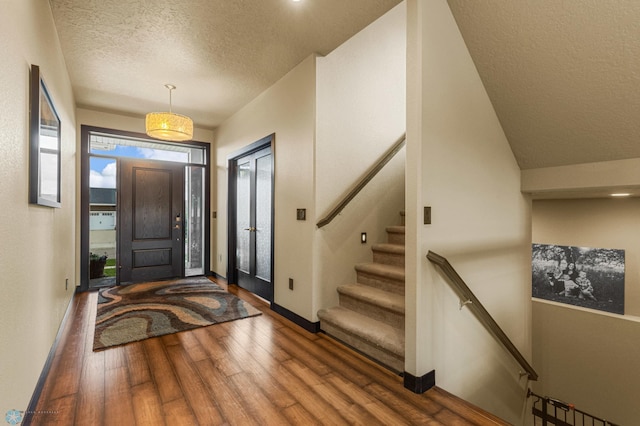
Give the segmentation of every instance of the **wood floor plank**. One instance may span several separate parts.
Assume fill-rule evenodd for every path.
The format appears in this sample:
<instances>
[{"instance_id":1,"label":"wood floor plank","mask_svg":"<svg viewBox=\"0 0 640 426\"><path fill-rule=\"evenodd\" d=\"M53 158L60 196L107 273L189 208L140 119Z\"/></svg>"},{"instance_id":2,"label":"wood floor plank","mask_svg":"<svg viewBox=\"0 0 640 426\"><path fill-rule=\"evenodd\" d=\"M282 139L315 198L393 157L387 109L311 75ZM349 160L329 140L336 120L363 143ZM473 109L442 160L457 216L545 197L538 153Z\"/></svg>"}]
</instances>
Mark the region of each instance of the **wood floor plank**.
<instances>
[{"instance_id":1,"label":"wood floor plank","mask_svg":"<svg viewBox=\"0 0 640 426\"><path fill-rule=\"evenodd\" d=\"M327 380L337 389L349 397L361 407L367 411L376 419L387 425L408 425L412 423L407 419L371 395L364 389L345 379L336 375L331 375Z\"/></svg>"},{"instance_id":2,"label":"wood floor plank","mask_svg":"<svg viewBox=\"0 0 640 426\"><path fill-rule=\"evenodd\" d=\"M219 340L211 331L214 327L207 327L196 330L196 336L207 353L210 359L214 360L215 366L227 376L231 376L241 372L242 368L229 357L227 355L225 348L221 345Z\"/></svg>"},{"instance_id":3,"label":"wood floor plank","mask_svg":"<svg viewBox=\"0 0 640 426\"><path fill-rule=\"evenodd\" d=\"M317 345L321 340L310 341L296 332L288 328L281 328L273 339L290 354L292 358L298 359L302 360L304 364L312 368L319 374L327 374L332 371L338 370L342 371L344 375L348 374L351 380L358 382L361 387L371 382L370 376L365 374L360 373L357 369L352 368L341 359L338 357L333 357L331 353L324 348ZM323 363L313 362L318 359L322 359Z\"/></svg>"},{"instance_id":4,"label":"wood floor plank","mask_svg":"<svg viewBox=\"0 0 640 426\"><path fill-rule=\"evenodd\" d=\"M85 359L81 375L78 396L75 419L76 424L97 425L104 424L105 384L105 373L104 352L88 353Z\"/></svg>"},{"instance_id":5,"label":"wood floor plank","mask_svg":"<svg viewBox=\"0 0 640 426\"><path fill-rule=\"evenodd\" d=\"M162 340L158 338L144 340L143 343L151 374L163 404L183 397L183 391L178 380L167 355L165 351L165 347Z\"/></svg>"},{"instance_id":6,"label":"wood floor plank","mask_svg":"<svg viewBox=\"0 0 640 426\"><path fill-rule=\"evenodd\" d=\"M160 340L162 340L163 345L168 346L177 345L181 344L180 343L177 332L172 334L164 335L159 337Z\"/></svg>"},{"instance_id":7,"label":"wood floor plank","mask_svg":"<svg viewBox=\"0 0 640 426\"><path fill-rule=\"evenodd\" d=\"M105 355L105 368L107 371L124 367L127 363L126 356L126 351L124 345L119 347L111 348L108 350L104 351Z\"/></svg>"},{"instance_id":8,"label":"wood floor plank","mask_svg":"<svg viewBox=\"0 0 640 426\"><path fill-rule=\"evenodd\" d=\"M254 385L260 387L266 395L269 395L271 402L281 408L288 407L296 402L292 395L276 381L273 377L272 371L278 363L268 352L264 351L261 347L250 340L246 340L244 333L236 328L225 338L227 352L241 367L243 371L250 374L254 380ZM238 344L230 344L233 340ZM248 323L246 324L255 324L255 322Z\"/></svg>"},{"instance_id":9,"label":"wood floor plank","mask_svg":"<svg viewBox=\"0 0 640 426\"><path fill-rule=\"evenodd\" d=\"M255 385L250 374L242 372L229 377L229 380L234 386L237 392L241 397L243 401L243 405L247 408L252 418L257 419L259 424L268 424L287 425L291 423L281 414L278 408L271 404L269 397L263 393L261 388Z\"/></svg>"},{"instance_id":10,"label":"wood floor plank","mask_svg":"<svg viewBox=\"0 0 640 426\"><path fill-rule=\"evenodd\" d=\"M131 387L129 381L129 375L126 367L111 369L105 376L105 397L104 424L117 426L121 425L130 424L135 418L133 409Z\"/></svg>"},{"instance_id":11,"label":"wood floor plank","mask_svg":"<svg viewBox=\"0 0 640 426\"><path fill-rule=\"evenodd\" d=\"M141 343L137 344L132 344L123 346L125 352L128 370L130 385L133 387L145 383L151 382L152 378L149 365L143 345Z\"/></svg>"},{"instance_id":12,"label":"wood floor plank","mask_svg":"<svg viewBox=\"0 0 640 426\"><path fill-rule=\"evenodd\" d=\"M282 412L292 425L304 425L309 426L322 424L310 413L303 407L298 403L293 405L286 408Z\"/></svg>"},{"instance_id":13,"label":"wood floor plank","mask_svg":"<svg viewBox=\"0 0 640 426\"><path fill-rule=\"evenodd\" d=\"M408 420L410 424L423 424L434 418L433 416L441 410L442 406L426 398L422 398L420 406L411 403L404 396L411 392L407 390L403 390L403 392L394 391L378 383L374 382L366 386L364 389L368 394L380 401L384 401L386 406L400 414Z\"/></svg>"},{"instance_id":14,"label":"wood floor plank","mask_svg":"<svg viewBox=\"0 0 640 426\"><path fill-rule=\"evenodd\" d=\"M434 388L430 393L430 397L449 410L456 413L461 412L467 413L465 416L466 419L479 424L500 424L502 420L491 414L478 409L471 410L472 405L466 401L462 400L439 388Z\"/></svg>"},{"instance_id":15,"label":"wood floor plank","mask_svg":"<svg viewBox=\"0 0 640 426\"><path fill-rule=\"evenodd\" d=\"M225 419L233 426L245 426L258 425L259 423L252 418L245 410L240 396L234 389L228 386L226 376L217 370L210 359L205 359L196 363L196 367L200 375L207 386L209 397L216 401L222 412Z\"/></svg>"},{"instance_id":16,"label":"wood floor plank","mask_svg":"<svg viewBox=\"0 0 640 426\"><path fill-rule=\"evenodd\" d=\"M336 425L349 424L506 425L506 423L435 387L420 396L404 389L401 378L322 334L310 333L274 312L262 300L235 286L228 286L230 290L262 311L262 315L138 342L98 352L92 352L97 296L96 292L75 295L70 320L66 325L36 407L44 412L34 415L32 424L79 425L227 425L235 426L271 424Z\"/></svg>"},{"instance_id":17,"label":"wood floor plank","mask_svg":"<svg viewBox=\"0 0 640 426\"><path fill-rule=\"evenodd\" d=\"M318 397L313 388L309 388L302 380L293 374L283 365L278 365L275 377L282 385L286 385L291 393L302 407L317 419L319 423L326 425L337 425L348 424L346 419L328 403L323 399Z\"/></svg>"},{"instance_id":18,"label":"wood floor plank","mask_svg":"<svg viewBox=\"0 0 640 426\"><path fill-rule=\"evenodd\" d=\"M190 359L195 362L209 358L208 355L194 334L195 333L183 332L176 335L178 339L180 345L188 351Z\"/></svg>"},{"instance_id":19,"label":"wood floor plank","mask_svg":"<svg viewBox=\"0 0 640 426\"><path fill-rule=\"evenodd\" d=\"M71 394L57 399L47 401L46 409L36 409L31 420L31 425L73 425L75 421L75 416L77 399L75 394Z\"/></svg>"},{"instance_id":20,"label":"wood floor plank","mask_svg":"<svg viewBox=\"0 0 640 426\"><path fill-rule=\"evenodd\" d=\"M62 353L56 354L52 368L55 368L59 373L56 380L48 383L50 390L45 398L58 399L77 392L85 353L84 349L88 331L92 323L90 308L89 304L92 303L85 297L76 297L77 302L75 310L70 313L69 321L75 320L75 325L69 326L62 341L58 346L59 350L65 348L64 357ZM41 409L47 410L43 407L38 407L39 411Z\"/></svg>"},{"instance_id":21,"label":"wood floor plank","mask_svg":"<svg viewBox=\"0 0 640 426\"><path fill-rule=\"evenodd\" d=\"M366 424L382 424L361 407L356 404L350 396L343 393L330 384L329 377L322 377L318 375L312 370L292 359L283 363L284 367L288 369L293 374L302 380L306 386L312 388L317 395L328 403L333 409L337 411L351 424L362 422Z\"/></svg>"},{"instance_id":22,"label":"wood floor plank","mask_svg":"<svg viewBox=\"0 0 640 426\"><path fill-rule=\"evenodd\" d=\"M201 425L211 425L222 424L224 420L219 410L216 401L209 400L207 389L185 352L184 348L177 345L165 347L172 365L175 370L180 382L180 386L185 399L188 403L196 418Z\"/></svg>"},{"instance_id":23,"label":"wood floor plank","mask_svg":"<svg viewBox=\"0 0 640 426\"><path fill-rule=\"evenodd\" d=\"M133 387L132 389L134 416L136 425L162 425L166 424L165 421L162 403L157 389L152 382L147 382Z\"/></svg>"},{"instance_id":24,"label":"wood floor plank","mask_svg":"<svg viewBox=\"0 0 640 426\"><path fill-rule=\"evenodd\" d=\"M167 425L197 425L198 422L193 412L184 398L180 398L167 403L163 405L164 419Z\"/></svg>"}]
</instances>

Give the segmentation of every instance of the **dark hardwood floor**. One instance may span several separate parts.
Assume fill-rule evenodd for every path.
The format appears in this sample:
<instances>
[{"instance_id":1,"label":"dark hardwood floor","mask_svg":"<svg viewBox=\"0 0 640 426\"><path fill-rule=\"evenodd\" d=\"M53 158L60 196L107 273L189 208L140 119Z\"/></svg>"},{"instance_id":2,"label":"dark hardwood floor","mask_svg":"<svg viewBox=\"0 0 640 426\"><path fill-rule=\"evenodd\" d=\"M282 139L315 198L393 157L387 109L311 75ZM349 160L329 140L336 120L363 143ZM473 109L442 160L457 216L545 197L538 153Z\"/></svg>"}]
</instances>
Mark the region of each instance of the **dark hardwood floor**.
<instances>
[{"instance_id":1,"label":"dark hardwood floor","mask_svg":"<svg viewBox=\"0 0 640 426\"><path fill-rule=\"evenodd\" d=\"M484 425L507 424L435 387L420 396L403 388L402 379L324 335L310 333L273 312L264 302L244 290L231 285L229 290L261 310L263 315L150 339L98 352L92 352L97 293L77 294L72 303L71 312L30 424L41 425L276 425L350 424L383 425L419 424L440 425Z\"/></svg>"}]
</instances>

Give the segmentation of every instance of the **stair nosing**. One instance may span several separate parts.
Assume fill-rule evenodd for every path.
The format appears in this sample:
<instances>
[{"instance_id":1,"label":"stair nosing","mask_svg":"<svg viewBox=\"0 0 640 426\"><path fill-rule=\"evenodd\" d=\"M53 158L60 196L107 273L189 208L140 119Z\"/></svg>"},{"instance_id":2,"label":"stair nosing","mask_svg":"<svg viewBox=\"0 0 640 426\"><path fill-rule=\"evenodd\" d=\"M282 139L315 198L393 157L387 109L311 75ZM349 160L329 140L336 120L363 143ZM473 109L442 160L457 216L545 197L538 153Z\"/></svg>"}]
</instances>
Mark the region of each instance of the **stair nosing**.
<instances>
[{"instance_id":1,"label":"stair nosing","mask_svg":"<svg viewBox=\"0 0 640 426\"><path fill-rule=\"evenodd\" d=\"M386 230L388 233L405 234L406 227L402 225L392 225L394 226L390 226L386 227Z\"/></svg>"},{"instance_id":2,"label":"stair nosing","mask_svg":"<svg viewBox=\"0 0 640 426\"><path fill-rule=\"evenodd\" d=\"M355 265L355 270L358 272L367 273L371 275L374 275L385 278L391 278L400 281L404 282L405 278L405 268L401 266L380 263L374 262L367 262L365 263L360 263Z\"/></svg>"},{"instance_id":3,"label":"stair nosing","mask_svg":"<svg viewBox=\"0 0 640 426\"><path fill-rule=\"evenodd\" d=\"M391 312L404 315L405 312L404 297L405 296L362 284L356 283L340 285L337 289L340 294L348 296L366 303ZM381 301L391 301L391 304L379 303ZM378 299L374 296L383 296L382 298Z\"/></svg>"},{"instance_id":4,"label":"stair nosing","mask_svg":"<svg viewBox=\"0 0 640 426\"><path fill-rule=\"evenodd\" d=\"M379 252L384 252L396 254L405 254L405 246L402 244L380 243L372 244L372 250Z\"/></svg>"},{"instance_id":5,"label":"stair nosing","mask_svg":"<svg viewBox=\"0 0 640 426\"><path fill-rule=\"evenodd\" d=\"M398 356L404 357L404 331L385 323L343 307L339 306L321 310L317 316L322 317L325 313L329 314L329 320L325 317L324 321L328 322L337 326L350 334L367 338L367 342L371 343L385 350ZM370 323L375 323L375 326L369 327L362 329L353 327L354 324L363 320ZM396 337L391 345L384 345L377 343L386 341L385 339L379 340L374 337L387 336ZM342 318L335 312L342 312ZM397 352L399 347L402 352ZM344 315L348 318L344 320Z\"/></svg>"}]
</instances>

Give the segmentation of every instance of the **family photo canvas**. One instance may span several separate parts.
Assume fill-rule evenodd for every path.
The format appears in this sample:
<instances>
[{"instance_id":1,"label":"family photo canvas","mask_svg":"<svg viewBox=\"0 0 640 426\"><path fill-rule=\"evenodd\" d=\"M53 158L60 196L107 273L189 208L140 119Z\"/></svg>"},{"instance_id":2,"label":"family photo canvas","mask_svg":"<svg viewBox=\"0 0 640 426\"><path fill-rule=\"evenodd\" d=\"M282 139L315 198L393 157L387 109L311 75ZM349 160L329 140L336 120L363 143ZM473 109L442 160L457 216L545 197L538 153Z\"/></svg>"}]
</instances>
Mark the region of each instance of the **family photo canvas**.
<instances>
[{"instance_id":1,"label":"family photo canvas","mask_svg":"<svg viewBox=\"0 0 640 426\"><path fill-rule=\"evenodd\" d=\"M624 250L614 249L567 246L544 244L532 244L532 297L619 314L624 314L624 291L625 257Z\"/></svg>"}]
</instances>

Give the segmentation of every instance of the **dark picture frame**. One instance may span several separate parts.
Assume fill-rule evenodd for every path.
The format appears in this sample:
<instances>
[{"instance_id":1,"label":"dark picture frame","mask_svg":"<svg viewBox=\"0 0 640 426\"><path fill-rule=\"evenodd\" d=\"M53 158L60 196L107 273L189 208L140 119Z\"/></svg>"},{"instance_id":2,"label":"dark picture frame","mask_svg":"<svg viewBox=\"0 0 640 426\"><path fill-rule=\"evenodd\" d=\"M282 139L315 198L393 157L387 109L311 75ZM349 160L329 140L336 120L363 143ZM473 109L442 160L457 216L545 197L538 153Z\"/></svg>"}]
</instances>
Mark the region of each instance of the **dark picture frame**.
<instances>
[{"instance_id":1,"label":"dark picture frame","mask_svg":"<svg viewBox=\"0 0 640 426\"><path fill-rule=\"evenodd\" d=\"M29 141L30 145L29 166L29 203L56 208L61 208L61 123L49 92L41 76L40 69L38 65L31 65L30 80L30 105L29 128L30 134Z\"/></svg>"}]
</instances>

